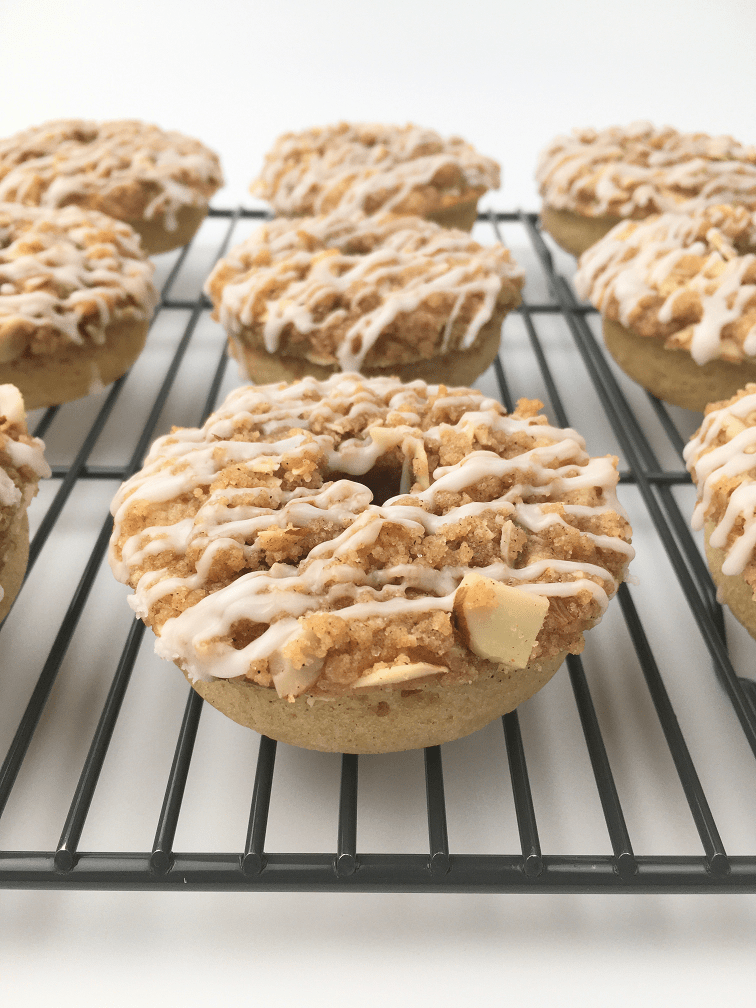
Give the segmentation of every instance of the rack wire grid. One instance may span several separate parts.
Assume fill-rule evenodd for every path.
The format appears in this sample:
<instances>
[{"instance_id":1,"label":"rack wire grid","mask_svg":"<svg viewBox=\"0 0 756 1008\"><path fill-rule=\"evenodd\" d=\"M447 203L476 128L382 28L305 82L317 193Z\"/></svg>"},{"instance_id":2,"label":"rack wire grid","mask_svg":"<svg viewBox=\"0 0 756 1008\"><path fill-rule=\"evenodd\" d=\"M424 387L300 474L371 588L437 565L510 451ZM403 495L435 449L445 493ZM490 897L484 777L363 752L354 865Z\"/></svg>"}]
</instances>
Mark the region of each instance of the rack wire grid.
<instances>
[{"instance_id":1,"label":"rack wire grid","mask_svg":"<svg viewBox=\"0 0 756 1008\"><path fill-rule=\"evenodd\" d=\"M213 209L193 245L157 260L163 292L145 352L127 377L85 400L32 415L36 435L46 437L54 478L44 484L30 514L34 530L26 583L2 631L0 742L8 749L0 774L0 885L17 888L86 889L510 892L756 892L756 805L753 782L756 747L756 686L748 676L753 642L717 603L715 589L688 524L693 497L680 451L701 417L661 405L618 372L593 334L599 319L575 297L567 276L575 265L541 234L536 214L491 212L480 216L474 234L483 242L505 239L528 272L524 304L505 321L501 354L477 385L512 409L514 396L541 397L552 420L583 432L591 454L619 455L622 499L635 528L637 585L624 585L580 657L571 656L553 682L527 704L469 738L421 752L362 757L300 751L240 728L206 705L169 663L159 662L103 561L111 525L106 507L119 483L138 469L152 439L172 426L202 422L225 391L241 382L200 287L213 261L266 215L263 211Z\"/></svg>"}]
</instances>

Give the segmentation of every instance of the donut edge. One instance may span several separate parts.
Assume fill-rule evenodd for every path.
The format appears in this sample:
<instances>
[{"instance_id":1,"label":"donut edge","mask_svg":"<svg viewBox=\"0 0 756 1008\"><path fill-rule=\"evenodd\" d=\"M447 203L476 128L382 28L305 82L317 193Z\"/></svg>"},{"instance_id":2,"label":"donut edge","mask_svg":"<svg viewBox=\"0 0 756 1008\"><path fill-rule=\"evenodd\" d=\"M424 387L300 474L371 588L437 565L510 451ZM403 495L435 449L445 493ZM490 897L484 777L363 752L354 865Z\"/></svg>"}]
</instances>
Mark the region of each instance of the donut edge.
<instances>
[{"instance_id":1,"label":"donut edge","mask_svg":"<svg viewBox=\"0 0 756 1008\"><path fill-rule=\"evenodd\" d=\"M167 216L164 212L148 219L120 218L139 235L143 252L147 257L174 250L185 245L193 238L207 215L209 208L207 202L199 205L184 205L175 213L176 227L172 230L167 227Z\"/></svg>"},{"instance_id":2,"label":"donut edge","mask_svg":"<svg viewBox=\"0 0 756 1008\"><path fill-rule=\"evenodd\" d=\"M533 661L523 670L494 669L491 673L472 682L440 686L431 682L406 690L377 689L329 700L317 699L312 704L304 694L292 702L279 698L275 691L247 681L217 679L210 682L189 682L198 694L220 712L239 724L281 742L316 751L361 754L379 754L434 746L471 734L530 698L552 678L563 663L566 651L544 660Z\"/></svg>"},{"instance_id":3,"label":"donut edge","mask_svg":"<svg viewBox=\"0 0 756 1008\"><path fill-rule=\"evenodd\" d=\"M510 309L501 305L482 327L474 344L468 350L457 350L428 359L383 367L364 367L360 373L366 377L397 377L406 383L419 379L429 384L442 384L468 387L487 370L499 352L503 322ZM251 347L237 337L228 340L229 353L237 363L242 373L248 380L261 385L284 381L292 382L309 375L323 381L341 370L337 365L329 366L312 363L305 357L298 357L268 352L261 348Z\"/></svg>"},{"instance_id":4,"label":"donut edge","mask_svg":"<svg viewBox=\"0 0 756 1008\"><path fill-rule=\"evenodd\" d=\"M754 599L754 589L747 583L742 575L724 575L721 568L727 556L725 550L710 545L710 537L716 525L708 520L705 524L704 536L705 552L709 568L718 590L718 598L727 605L735 617L754 639L756 639L756 603Z\"/></svg>"},{"instance_id":5,"label":"donut edge","mask_svg":"<svg viewBox=\"0 0 756 1008\"><path fill-rule=\"evenodd\" d=\"M435 210L428 211L422 215L425 219L438 224L446 229L456 229L470 232L476 222L478 214L478 202L483 192L473 198L448 205Z\"/></svg>"},{"instance_id":6,"label":"donut edge","mask_svg":"<svg viewBox=\"0 0 756 1008\"><path fill-rule=\"evenodd\" d=\"M668 403L702 413L708 403L728 399L749 382L756 382L756 361L736 363L718 359L701 366L697 364L686 350L665 348L661 339L641 336L618 322L603 317L604 342L612 357L627 375L658 398Z\"/></svg>"},{"instance_id":7,"label":"donut edge","mask_svg":"<svg viewBox=\"0 0 756 1008\"><path fill-rule=\"evenodd\" d=\"M67 343L52 353L35 356L26 356L0 364L0 383L10 383L18 387L23 397L27 411L60 404L86 396L99 387L108 386L128 370L140 354L145 344L151 320L119 320L105 327L103 344L88 343L83 345Z\"/></svg>"},{"instance_id":8,"label":"donut edge","mask_svg":"<svg viewBox=\"0 0 756 1008\"><path fill-rule=\"evenodd\" d=\"M622 222L624 218L608 215L591 217L567 210L557 209L543 203L540 217L542 229L548 232L561 248L577 257L595 244L609 232L613 227Z\"/></svg>"},{"instance_id":9,"label":"donut edge","mask_svg":"<svg viewBox=\"0 0 756 1008\"><path fill-rule=\"evenodd\" d=\"M5 549L0 570L0 580L4 593L0 603L0 623L5 619L22 585L28 564L29 544L29 528L26 507L22 507L13 519L10 527L5 537Z\"/></svg>"}]
</instances>

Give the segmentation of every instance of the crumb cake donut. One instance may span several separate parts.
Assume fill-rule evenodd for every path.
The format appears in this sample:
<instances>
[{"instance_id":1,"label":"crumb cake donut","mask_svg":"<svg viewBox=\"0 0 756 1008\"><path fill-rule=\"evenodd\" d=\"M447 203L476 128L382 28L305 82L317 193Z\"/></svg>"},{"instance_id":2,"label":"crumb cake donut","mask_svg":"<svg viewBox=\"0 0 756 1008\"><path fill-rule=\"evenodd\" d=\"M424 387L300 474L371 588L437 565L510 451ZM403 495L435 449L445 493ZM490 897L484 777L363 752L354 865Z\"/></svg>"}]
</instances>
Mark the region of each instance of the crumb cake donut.
<instances>
[{"instance_id":1,"label":"crumb cake donut","mask_svg":"<svg viewBox=\"0 0 756 1008\"><path fill-rule=\"evenodd\" d=\"M637 122L625 127L614 126L601 130L577 129L571 135L557 137L540 156L536 176L543 199L541 218L544 227L564 249L578 256L623 219L642 219L653 214L686 211L695 204L742 203L756 210L756 147L743 145L728 136L711 137L703 133L683 134L669 127L656 128L647 122Z\"/></svg>"},{"instance_id":2,"label":"crumb cake donut","mask_svg":"<svg viewBox=\"0 0 756 1008\"><path fill-rule=\"evenodd\" d=\"M603 313L605 344L624 371L654 395L670 403L702 412L707 403L727 397L756 376L756 214L740 206L711 206L689 215L667 214L641 222L627 222L616 227L582 256L574 284L581 297L589 299Z\"/></svg>"},{"instance_id":3,"label":"crumb cake donut","mask_svg":"<svg viewBox=\"0 0 756 1008\"><path fill-rule=\"evenodd\" d=\"M371 215L380 211L421 216L445 226L470 230L477 216L477 201L486 191L500 187L499 164L477 153L472 146L456 136L445 139L433 130L413 125L356 124L342 123L281 135L265 158L264 170L251 187L251 192L270 202L279 216L289 217L326 215L338 208L342 213L356 212Z\"/></svg>"},{"instance_id":4,"label":"crumb cake donut","mask_svg":"<svg viewBox=\"0 0 756 1008\"><path fill-rule=\"evenodd\" d=\"M152 281L153 265L144 256L137 236L129 226L103 214L71 206L59 210L0 203L0 381L13 383L21 390L28 409L59 404L102 388L122 375L131 365L143 347L157 297Z\"/></svg>"},{"instance_id":5,"label":"crumb cake donut","mask_svg":"<svg viewBox=\"0 0 756 1008\"><path fill-rule=\"evenodd\" d=\"M706 556L721 600L728 605L738 620L756 637L756 453L756 384L749 384L730 399L708 405L703 423L684 450L686 464L697 487L697 500L692 523L695 529L704 529Z\"/></svg>"},{"instance_id":6,"label":"crumb cake donut","mask_svg":"<svg viewBox=\"0 0 756 1008\"><path fill-rule=\"evenodd\" d=\"M52 475L43 455L44 447L42 441L29 435L27 427L23 400L18 390L12 384L0 385L0 622L5 618L21 586L27 565L29 545L27 509L37 490L38 479Z\"/></svg>"},{"instance_id":7,"label":"crumb cake donut","mask_svg":"<svg viewBox=\"0 0 756 1008\"><path fill-rule=\"evenodd\" d=\"M157 633L157 654L176 662L203 697L239 723L286 742L323 751L386 752L437 744L472 732L532 695L554 674L567 652L581 652L584 632L598 621L632 557L629 527L615 498L616 458L589 458L576 431L551 428L536 401L521 400L513 415L477 391L353 375L236 389L200 429L177 429L154 443L142 471L123 484L113 501L114 527L109 558L116 577L134 587L131 606Z\"/></svg>"},{"instance_id":8,"label":"crumb cake donut","mask_svg":"<svg viewBox=\"0 0 756 1008\"><path fill-rule=\"evenodd\" d=\"M206 214L211 196L224 184L218 157L196 139L135 120L96 122L80 120L56 120L31 128L0 141L0 200L53 208L75 205L100 211L129 224L139 235L147 256L185 245L195 233Z\"/></svg>"},{"instance_id":9,"label":"crumb cake donut","mask_svg":"<svg viewBox=\"0 0 756 1008\"><path fill-rule=\"evenodd\" d=\"M217 264L204 287L215 305L214 315L228 332L230 349L247 378L258 383L294 379L309 374L322 379L337 371L358 371L367 375L397 375L404 380L451 381L470 385L491 363L498 352L504 315L519 304L523 273L503 246L481 247L466 232L445 229L421 218L380 215L372 218L332 216L294 221L279 219L262 226Z\"/></svg>"}]
</instances>

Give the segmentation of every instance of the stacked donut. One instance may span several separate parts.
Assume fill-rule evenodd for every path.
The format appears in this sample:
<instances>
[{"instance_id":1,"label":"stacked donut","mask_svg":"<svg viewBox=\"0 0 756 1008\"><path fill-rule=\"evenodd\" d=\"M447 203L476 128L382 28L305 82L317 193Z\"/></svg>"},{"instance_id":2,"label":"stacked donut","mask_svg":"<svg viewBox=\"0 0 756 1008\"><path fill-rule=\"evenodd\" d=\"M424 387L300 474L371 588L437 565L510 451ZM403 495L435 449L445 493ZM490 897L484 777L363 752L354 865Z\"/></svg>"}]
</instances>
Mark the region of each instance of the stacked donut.
<instances>
[{"instance_id":1,"label":"stacked donut","mask_svg":"<svg viewBox=\"0 0 756 1008\"><path fill-rule=\"evenodd\" d=\"M443 140L436 132L418 127L344 123L280 137L251 191L268 198L282 217L262 228L217 265L205 287L230 338L231 350L248 378L260 382L311 374L321 378L339 370L471 383L488 367L497 353L503 316L519 303L523 275L502 246L484 249L455 227L471 228L480 194L498 184L498 166L457 137Z\"/></svg>"},{"instance_id":2,"label":"stacked donut","mask_svg":"<svg viewBox=\"0 0 756 1008\"><path fill-rule=\"evenodd\" d=\"M0 201L51 208L73 205L99 211L128 224L140 235L147 256L179 247L190 239L206 214L210 198L224 182L217 156L197 140L135 120L96 122L80 120L56 120L28 129L0 142Z\"/></svg>"},{"instance_id":3,"label":"stacked donut","mask_svg":"<svg viewBox=\"0 0 756 1008\"><path fill-rule=\"evenodd\" d=\"M115 380L129 368L143 347L157 296L151 280L153 267L141 252L136 234L128 226L101 213L70 206L60 209L45 209L0 203L0 376L20 388L28 408L52 405L88 394Z\"/></svg>"},{"instance_id":4,"label":"stacked donut","mask_svg":"<svg viewBox=\"0 0 756 1008\"><path fill-rule=\"evenodd\" d=\"M666 402L705 413L704 423L685 449L685 459L699 492L693 519L694 528L705 530L705 552L721 599L756 637L756 419L756 150L726 137L688 134L639 122L626 129L576 131L570 138L558 138L542 156L539 173L544 198L543 225L567 250L582 254L575 280L577 292L601 310L606 346L621 368L639 384Z\"/></svg>"},{"instance_id":5,"label":"stacked donut","mask_svg":"<svg viewBox=\"0 0 756 1008\"><path fill-rule=\"evenodd\" d=\"M196 140L133 120L98 123L63 119L37 126L0 142L0 380L19 386L29 408L63 403L103 387L125 373L141 351L157 296L151 282L152 266L145 257L187 243L207 212L208 199L223 181L216 156Z\"/></svg>"},{"instance_id":6,"label":"stacked donut","mask_svg":"<svg viewBox=\"0 0 756 1008\"><path fill-rule=\"evenodd\" d=\"M558 137L541 157L538 174L544 199L542 223L563 247L581 256L576 282L577 291L603 312L606 346L626 373L664 401L701 412L708 402L725 398L756 376L756 150L729 138L685 133L640 122L625 128L574 131L570 137Z\"/></svg>"}]
</instances>

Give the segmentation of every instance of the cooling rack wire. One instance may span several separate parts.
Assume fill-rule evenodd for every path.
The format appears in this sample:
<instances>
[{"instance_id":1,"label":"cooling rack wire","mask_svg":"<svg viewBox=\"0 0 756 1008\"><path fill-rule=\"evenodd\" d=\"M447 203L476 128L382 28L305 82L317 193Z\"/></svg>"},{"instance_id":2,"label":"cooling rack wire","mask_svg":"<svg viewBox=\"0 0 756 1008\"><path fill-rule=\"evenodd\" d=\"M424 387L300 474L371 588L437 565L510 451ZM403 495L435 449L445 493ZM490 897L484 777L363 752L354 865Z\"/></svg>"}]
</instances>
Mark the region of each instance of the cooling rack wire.
<instances>
[{"instance_id":1,"label":"cooling rack wire","mask_svg":"<svg viewBox=\"0 0 756 1008\"><path fill-rule=\"evenodd\" d=\"M0 770L0 886L20 888L85 889L509 892L756 892L756 802L754 798L756 707L751 640L720 607L697 541L688 530L693 496L680 453L698 418L647 396L617 371L602 351L594 310L579 302L568 279L575 265L541 235L535 213L481 214L474 235L483 242L505 240L528 273L524 304L505 321L502 353L477 385L512 409L518 396L541 397L553 422L581 430L592 454L613 453L620 458L622 498L635 528L637 584L625 585L580 657L570 656L553 683L526 705L468 739L416 753L362 758L296 751L237 727L202 702L170 665L160 662L103 562L110 528L107 506L118 484L138 469L151 441L174 425L197 425L239 379L200 287L212 263L265 216L261 211L215 209L190 247L157 259L163 291L146 350L129 375L87 400L33 414L34 433L46 439L54 473L31 508L33 531L27 582L2 630L0 743L7 754Z\"/></svg>"}]
</instances>

